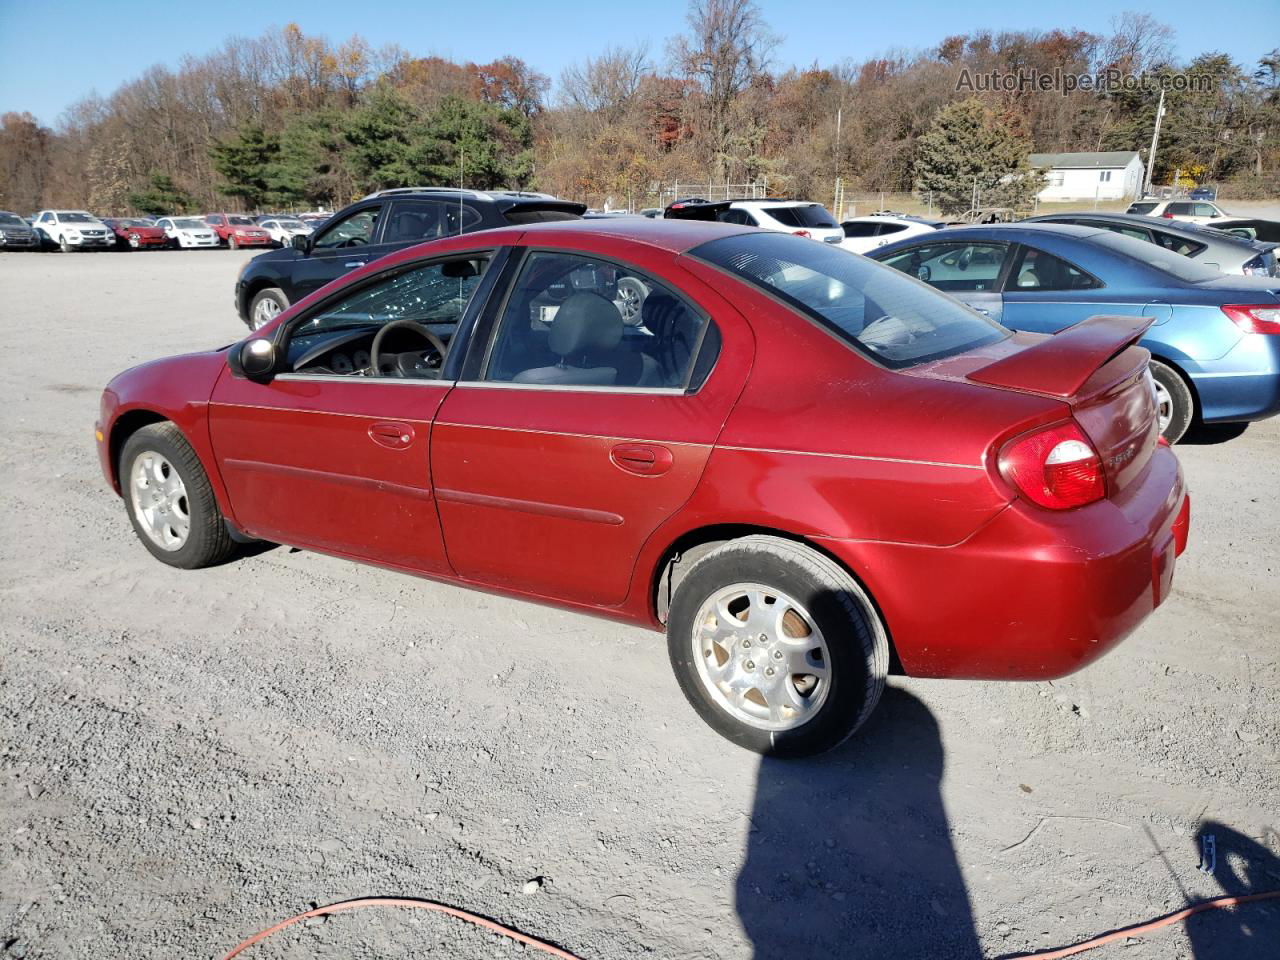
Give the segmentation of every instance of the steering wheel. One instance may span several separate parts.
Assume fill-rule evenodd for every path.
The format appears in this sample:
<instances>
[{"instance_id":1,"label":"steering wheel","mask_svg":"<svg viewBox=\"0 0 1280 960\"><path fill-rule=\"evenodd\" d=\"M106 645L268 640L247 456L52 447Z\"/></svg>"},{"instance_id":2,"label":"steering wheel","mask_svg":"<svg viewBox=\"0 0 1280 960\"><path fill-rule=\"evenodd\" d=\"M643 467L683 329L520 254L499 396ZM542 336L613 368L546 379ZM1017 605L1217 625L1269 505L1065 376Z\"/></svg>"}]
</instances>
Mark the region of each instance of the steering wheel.
<instances>
[{"instance_id":1,"label":"steering wheel","mask_svg":"<svg viewBox=\"0 0 1280 960\"><path fill-rule=\"evenodd\" d=\"M370 349L370 375L376 377L383 376L380 366L380 356L384 339L388 332L394 329L409 329L421 336L440 356L442 366L447 353L447 348L443 342L425 326L418 321L410 319L399 319L386 324L381 327L375 336Z\"/></svg>"}]
</instances>

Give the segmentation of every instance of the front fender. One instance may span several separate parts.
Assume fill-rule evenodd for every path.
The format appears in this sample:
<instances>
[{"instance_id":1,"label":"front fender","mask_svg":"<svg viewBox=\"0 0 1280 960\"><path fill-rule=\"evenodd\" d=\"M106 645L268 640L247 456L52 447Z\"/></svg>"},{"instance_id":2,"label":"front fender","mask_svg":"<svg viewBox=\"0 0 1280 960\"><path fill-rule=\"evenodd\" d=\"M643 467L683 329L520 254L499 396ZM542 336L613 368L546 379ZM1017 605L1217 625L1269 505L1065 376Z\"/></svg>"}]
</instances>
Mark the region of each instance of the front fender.
<instances>
[{"instance_id":1,"label":"front fender","mask_svg":"<svg viewBox=\"0 0 1280 960\"><path fill-rule=\"evenodd\" d=\"M226 367L226 348L218 350L165 358L132 368L114 377L104 390L100 404L100 413L95 432L101 468L110 487L120 496L121 488L118 467L119 454L128 436L143 426L165 420L174 423L194 450L205 470L219 507L225 516L234 519L230 503L215 463L208 427L208 402L218 378Z\"/></svg>"}]
</instances>

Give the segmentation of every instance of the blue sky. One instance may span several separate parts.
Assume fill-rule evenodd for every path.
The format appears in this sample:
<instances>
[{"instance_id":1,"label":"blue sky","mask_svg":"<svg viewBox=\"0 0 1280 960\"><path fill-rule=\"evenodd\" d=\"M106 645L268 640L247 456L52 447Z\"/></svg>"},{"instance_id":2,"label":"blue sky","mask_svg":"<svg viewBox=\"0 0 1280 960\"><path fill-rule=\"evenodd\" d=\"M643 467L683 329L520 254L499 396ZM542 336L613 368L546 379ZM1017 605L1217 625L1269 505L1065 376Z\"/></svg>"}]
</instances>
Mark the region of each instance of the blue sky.
<instances>
[{"instance_id":1,"label":"blue sky","mask_svg":"<svg viewBox=\"0 0 1280 960\"><path fill-rule=\"evenodd\" d=\"M666 38L684 29L686 0L646 0L633 6L613 0L490 0L486 3L316 0L290 4L239 0L140 3L133 0L0 0L0 38L5 52L0 81L0 111L27 110L51 124L68 105L93 91L105 95L155 62L175 67L183 55L208 53L232 34L254 35L294 19L305 32L341 40L357 31L375 46L395 42L415 54L485 62L507 54L517 55L555 79L563 68L605 47L649 40L651 54L662 55ZM1077 0L1072 4L1028 3L1024 0L985 0L981 3L895 1L857 4L842 0L758 0L768 24L784 39L775 59L779 65L826 63L933 46L945 36L977 30L1076 28L1105 33L1112 17L1126 6L1102 0ZM1202 0L1165 0L1150 12L1177 30L1178 53L1185 58L1207 50L1223 51L1249 66L1280 41L1280 16L1271 0L1223 0L1206 13Z\"/></svg>"}]
</instances>

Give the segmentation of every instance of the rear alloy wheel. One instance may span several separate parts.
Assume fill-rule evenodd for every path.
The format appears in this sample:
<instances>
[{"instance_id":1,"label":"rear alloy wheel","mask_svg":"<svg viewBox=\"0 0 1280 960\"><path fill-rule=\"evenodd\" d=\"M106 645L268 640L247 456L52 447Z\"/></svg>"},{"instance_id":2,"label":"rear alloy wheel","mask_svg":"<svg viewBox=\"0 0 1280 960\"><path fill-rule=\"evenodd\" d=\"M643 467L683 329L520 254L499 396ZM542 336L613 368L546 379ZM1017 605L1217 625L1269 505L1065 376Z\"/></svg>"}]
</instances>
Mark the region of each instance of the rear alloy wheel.
<instances>
[{"instance_id":1,"label":"rear alloy wheel","mask_svg":"<svg viewBox=\"0 0 1280 960\"><path fill-rule=\"evenodd\" d=\"M780 756L804 756L828 750L843 742L865 721L881 696L888 668L888 637L871 601L856 580L831 559L798 543L771 536L748 536L728 543L699 558L682 580L673 599L667 626L669 655L680 686L694 709L722 736L754 752Z\"/></svg>"},{"instance_id":2,"label":"rear alloy wheel","mask_svg":"<svg viewBox=\"0 0 1280 960\"><path fill-rule=\"evenodd\" d=\"M255 295L251 302L250 309L250 324L253 330L260 329L273 320L284 310L288 308L289 302L283 291L277 288L267 288Z\"/></svg>"},{"instance_id":3,"label":"rear alloy wheel","mask_svg":"<svg viewBox=\"0 0 1280 960\"><path fill-rule=\"evenodd\" d=\"M234 546L214 497L206 474L196 454L175 425L165 422L150 425L139 430L126 441L119 461L119 474L127 510L136 533L149 552L166 564L188 570L208 566L227 558Z\"/></svg>"},{"instance_id":4,"label":"rear alloy wheel","mask_svg":"<svg viewBox=\"0 0 1280 960\"><path fill-rule=\"evenodd\" d=\"M1190 426L1195 414L1194 397L1188 385L1176 371L1155 359L1148 362L1155 389L1158 424L1161 435L1171 444L1181 439Z\"/></svg>"}]
</instances>

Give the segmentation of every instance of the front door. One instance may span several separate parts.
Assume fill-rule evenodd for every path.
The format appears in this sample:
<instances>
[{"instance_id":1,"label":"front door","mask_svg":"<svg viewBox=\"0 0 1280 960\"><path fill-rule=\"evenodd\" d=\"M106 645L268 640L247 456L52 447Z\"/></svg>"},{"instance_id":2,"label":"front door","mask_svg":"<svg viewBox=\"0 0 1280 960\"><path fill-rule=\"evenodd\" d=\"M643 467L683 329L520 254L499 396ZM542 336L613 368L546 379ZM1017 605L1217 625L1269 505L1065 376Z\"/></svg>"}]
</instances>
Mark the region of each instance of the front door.
<instances>
[{"instance_id":1,"label":"front door","mask_svg":"<svg viewBox=\"0 0 1280 960\"><path fill-rule=\"evenodd\" d=\"M381 204L371 204L360 208L327 226L315 236L307 251L301 255L292 273L291 299L295 302L314 292L330 282L394 249L383 244L381 238Z\"/></svg>"},{"instance_id":2,"label":"front door","mask_svg":"<svg viewBox=\"0 0 1280 960\"><path fill-rule=\"evenodd\" d=\"M481 583L585 604L614 605L624 601L638 552L651 533L690 498L749 367L751 347L740 318L726 302L691 277L680 295L638 269L578 253L540 251L527 254L500 318L484 364L470 382L461 382L443 403L433 434L432 469L450 564L459 575Z\"/></svg>"},{"instance_id":3,"label":"front door","mask_svg":"<svg viewBox=\"0 0 1280 960\"><path fill-rule=\"evenodd\" d=\"M484 260L449 260L399 266L302 315L274 338L286 368L265 384L223 373L211 398L209 418L213 447L238 525L246 532L265 539L399 565L429 573L448 572L433 496L430 457L432 423L452 383L439 379L440 359L423 329L449 347L484 267ZM370 357L378 331L386 325L376 357Z\"/></svg>"},{"instance_id":4,"label":"front door","mask_svg":"<svg viewBox=\"0 0 1280 960\"><path fill-rule=\"evenodd\" d=\"M1003 243L985 242L951 242L928 242L906 249L882 261L952 296L996 322L1002 322L1003 302L999 292L1009 254L1009 246Z\"/></svg>"}]
</instances>

